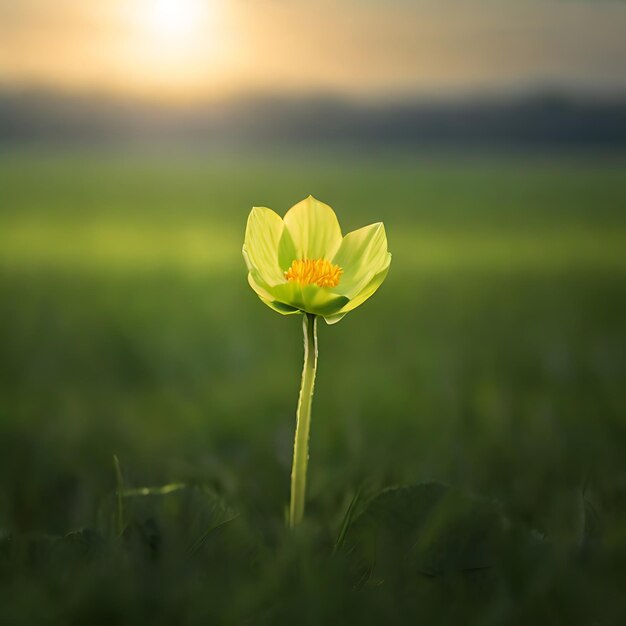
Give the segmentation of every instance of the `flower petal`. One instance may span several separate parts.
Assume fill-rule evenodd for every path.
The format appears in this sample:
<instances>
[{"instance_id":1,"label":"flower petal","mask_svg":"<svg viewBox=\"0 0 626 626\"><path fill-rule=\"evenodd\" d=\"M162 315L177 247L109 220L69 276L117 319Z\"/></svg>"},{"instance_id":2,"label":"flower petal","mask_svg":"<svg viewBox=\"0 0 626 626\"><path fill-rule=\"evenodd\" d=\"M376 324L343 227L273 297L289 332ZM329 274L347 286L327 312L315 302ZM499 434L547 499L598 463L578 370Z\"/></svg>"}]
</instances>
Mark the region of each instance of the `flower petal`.
<instances>
[{"instance_id":1,"label":"flower petal","mask_svg":"<svg viewBox=\"0 0 626 626\"><path fill-rule=\"evenodd\" d=\"M274 310L284 315L296 313L302 312L297 308L279 301L275 300L274 296L267 290L272 288L261 285L262 281L254 276L254 270L248 273L248 281L253 290L254 290L262 301L268 306Z\"/></svg>"},{"instance_id":2,"label":"flower petal","mask_svg":"<svg viewBox=\"0 0 626 626\"><path fill-rule=\"evenodd\" d=\"M349 303L349 299L345 296L314 285L301 285L296 282L289 282L274 286L268 289L268 293L269 299L280 302L305 312L320 315L328 315L336 312Z\"/></svg>"},{"instance_id":3,"label":"flower petal","mask_svg":"<svg viewBox=\"0 0 626 626\"><path fill-rule=\"evenodd\" d=\"M297 255L294 243L289 231L286 227L283 227L283 232L279 242L278 251L278 258L279 264L283 273L287 271L292 264L293 260L297 258Z\"/></svg>"},{"instance_id":4,"label":"flower petal","mask_svg":"<svg viewBox=\"0 0 626 626\"><path fill-rule=\"evenodd\" d=\"M340 310L334 314L324 315L325 322L330 325L337 323L350 311L357 307L374 294L385 279L389 270L391 259L391 254L387 253L387 258L386 263L383 269L371 278L367 285L351 300Z\"/></svg>"},{"instance_id":5,"label":"flower petal","mask_svg":"<svg viewBox=\"0 0 626 626\"><path fill-rule=\"evenodd\" d=\"M331 207L310 196L291 208L284 217L284 223L291 236L294 246L295 258L302 259L332 259L341 244L342 237L341 230L336 215Z\"/></svg>"},{"instance_id":6,"label":"flower petal","mask_svg":"<svg viewBox=\"0 0 626 626\"><path fill-rule=\"evenodd\" d=\"M248 282L251 287L257 294L260 298L272 300L273 299L272 295L269 291L270 287L266 284L264 282L256 270L253 269L248 272Z\"/></svg>"},{"instance_id":7,"label":"flower petal","mask_svg":"<svg viewBox=\"0 0 626 626\"><path fill-rule=\"evenodd\" d=\"M391 254L387 253L386 261L384 267L370 279L370 280L341 310L342 313L346 313L357 307L373 295L385 279L388 273L391 260Z\"/></svg>"},{"instance_id":8,"label":"flower petal","mask_svg":"<svg viewBox=\"0 0 626 626\"><path fill-rule=\"evenodd\" d=\"M275 311L283 315L289 315L303 313L298 309L294 308L277 301L273 301L260 298L267 306L271 308Z\"/></svg>"},{"instance_id":9,"label":"flower petal","mask_svg":"<svg viewBox=\"0 0 626 626\"><path fill-rule=\"evenodd\" d=\"M302 289L305 305L305 311L317 315L331 315L339 311L349 303L349 298L343 295L332 292L325 288L320 288L315 285L305 285Z\"/></svg>"},{"instance_id":10,"label":"flower petal","mask_svg":"<svg viewBox=\"0 0 626 626\"><path fill-rule=\"evenodd\" d=\"M343 239L339 248L331 262L342 267L343 273L337 290L351 298L355 297L361 290L365 288L375 275L379 273L386 264L388 265L387 238L383 223L379 222L348 233Z\"/></svg>"},{"instance_id":11,"label":"flower petal","mask_svg":"<svg viewBox=\"0 0 626 626\"><path fill-rule=\"evenodd\" d=\"M284 224L279 215L270 209L262 207L253 207L248 219L243 249L243 255L249 270L254 270L266 285L273 285L284 281L283 271L279 264L279 245L283 234Z\"/></svg>"},{"instance_id":12,"label":"flower petal","mask_svg":"<svg viewBox=\"0 0 626 626\"><path fill-rule=\"evenodd\" d=\"M340 321L347 313L348 312L340 312L330 315L328 315L324 316L324 320L328 325L332 325Z\"/></svg>"}]
</instances>

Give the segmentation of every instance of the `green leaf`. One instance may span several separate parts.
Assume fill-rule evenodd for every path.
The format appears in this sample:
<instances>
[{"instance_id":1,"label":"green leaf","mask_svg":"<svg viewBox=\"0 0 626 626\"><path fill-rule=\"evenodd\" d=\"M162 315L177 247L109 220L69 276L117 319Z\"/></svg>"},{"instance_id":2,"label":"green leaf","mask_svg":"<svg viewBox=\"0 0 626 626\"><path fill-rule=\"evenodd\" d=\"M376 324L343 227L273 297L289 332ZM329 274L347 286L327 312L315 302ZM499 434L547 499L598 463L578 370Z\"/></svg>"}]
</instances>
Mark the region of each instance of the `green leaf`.
<instances>
[{"instance_id":1,"label":"green leaf","mask_svg":"<svg viewBox=\"0 0 626 626\"><path fill-rule=\"evenodd\" d=\"M361 574L370 580L382 581L412 578L416 576L435 577L454 574L471 573L493 567L505 527L505 520L497 506L437 483L427 483L409 487L387 489L372 499L349 528L345 542L346 548L358 562Z\"/></svg>"},{"instance_id":2,"label":"green leaf","mask_svg":"<svg viewBox=\"0 0 626 626\"><path fill-rule=\"evenodd\" d=\"M355 493L350 502L343 519L337 540L335 544L333 552L336 553L343 546L347 532L352 522L357 505L360 500L363 490L361 486Z\"/></svg>"},{"instance_id":3,"label":"green leaf","mask_svg":"<svg viewBox=\"0 0 626 626\"><path fill-rule=\"evenodd\" d=\"M54 544L52 554L54 561L57 565L68 566L72 564L80 564L98 557L104 553L108 544L102 536L95 530L88 528L70 532L57 540Z\"/></svg>"},{"instance_id":4,"label":"green leaf","mask_svg":"<svg viewBox=\"0 0 626 626\"><path fill-rule=\"evenodd\" d=\"M181 483L174 483L162 486L126 489L123 494L126 525L123 536L126 548L154 558L164 551L170 550L175 553L196 552L208 543L214 531L227 525L238 517L238 513L227 504L211 488L199 486L188 486ZM105 523L113 517L104 510L102 517ZM108 507L114 506L114 502L109 502Z\"/></svg>"}]
</instances>

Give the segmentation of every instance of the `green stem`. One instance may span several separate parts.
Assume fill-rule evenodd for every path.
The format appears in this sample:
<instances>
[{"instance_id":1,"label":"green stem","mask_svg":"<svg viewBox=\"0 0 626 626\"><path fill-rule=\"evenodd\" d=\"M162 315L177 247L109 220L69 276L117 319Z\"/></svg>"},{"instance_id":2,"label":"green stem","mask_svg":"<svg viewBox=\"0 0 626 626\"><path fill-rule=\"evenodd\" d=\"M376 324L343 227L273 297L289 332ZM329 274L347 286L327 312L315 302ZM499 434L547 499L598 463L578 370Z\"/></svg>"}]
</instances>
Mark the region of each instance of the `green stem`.
<instances>
[{"instance_id":1,"label":"green stem","mask_svg":"<svg viewBox=\"0 0 626 626\"><path fill-rule=\"evenodd\" d=\"M304 362L301 386L297 409L297 419L291 480L291 496L289 516L289 525L292 529L302 520L304 512L306 484L306 476L308 460L308 445L310 426L311 408L317 364L317 316L308 313L303 316L304 348Z\"/></svg>"}]
</instances>

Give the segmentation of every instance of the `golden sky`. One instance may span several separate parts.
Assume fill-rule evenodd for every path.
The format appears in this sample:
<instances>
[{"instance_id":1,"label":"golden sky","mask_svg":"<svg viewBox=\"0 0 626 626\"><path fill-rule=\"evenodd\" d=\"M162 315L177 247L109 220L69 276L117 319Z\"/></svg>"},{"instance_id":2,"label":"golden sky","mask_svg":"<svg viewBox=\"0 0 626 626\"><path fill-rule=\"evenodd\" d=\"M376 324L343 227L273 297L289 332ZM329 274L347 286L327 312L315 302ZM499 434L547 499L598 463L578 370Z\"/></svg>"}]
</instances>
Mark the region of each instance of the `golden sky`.
<instances>
[{"instance_id":1,"label":"golden sky","mask_svg":"<svg viewBox=\"0 0 626 626\"><path fill-rule=\"evenodd\" d=\"M98 90L162 98L218 97L237 91L324 91L382 97L423 92L430 94L484 90L492 92L519 88L552 86L626 93L626 2L499 0L334 0L0 0L0 87L42 86L67 90Z\"/></svg>"}]
</instances>

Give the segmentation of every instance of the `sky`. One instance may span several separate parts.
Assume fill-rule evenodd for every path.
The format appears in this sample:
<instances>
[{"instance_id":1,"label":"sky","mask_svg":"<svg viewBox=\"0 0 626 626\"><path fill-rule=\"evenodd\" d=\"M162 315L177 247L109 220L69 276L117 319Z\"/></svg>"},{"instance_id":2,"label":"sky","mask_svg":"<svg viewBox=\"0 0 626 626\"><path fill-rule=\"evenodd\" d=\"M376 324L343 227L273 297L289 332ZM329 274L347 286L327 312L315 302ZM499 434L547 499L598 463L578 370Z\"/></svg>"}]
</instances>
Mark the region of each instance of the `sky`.
<instances>
[{"instance_id":1,"label":"sky","mask_svg":"<svg viewBox=\"0 0 626 626\"><path fill-rule=\"evenodd\" d=\"M75 92L103 92L169 100L219 98L237 92L324 92L379 99L415 94L496 93L542 88L626 95L626 2L594 0L423 0L41 0L0 0L0 89L42 88Z\"/></svg>"}]
</instances>

